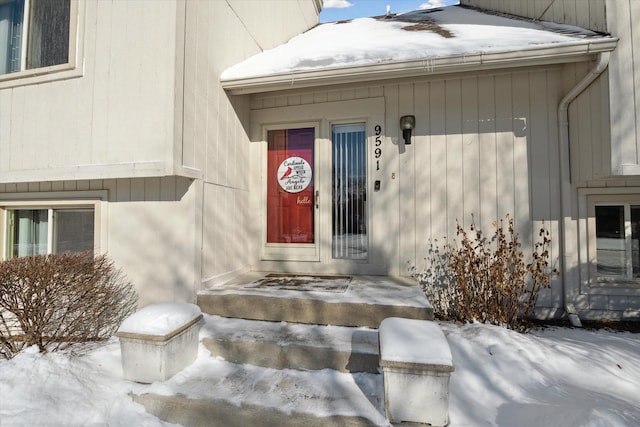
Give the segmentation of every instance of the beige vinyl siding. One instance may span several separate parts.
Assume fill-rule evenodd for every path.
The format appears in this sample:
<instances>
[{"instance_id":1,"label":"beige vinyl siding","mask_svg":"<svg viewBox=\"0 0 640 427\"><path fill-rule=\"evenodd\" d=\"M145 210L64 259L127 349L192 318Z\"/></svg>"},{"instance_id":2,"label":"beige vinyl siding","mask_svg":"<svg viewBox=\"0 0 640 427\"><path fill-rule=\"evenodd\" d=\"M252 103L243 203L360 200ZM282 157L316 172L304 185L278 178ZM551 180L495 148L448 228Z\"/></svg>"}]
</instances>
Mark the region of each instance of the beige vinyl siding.
<instances>
[{"instance_id":1,"label":"beige vinyl siding","mask_svg":"<svg viewBox=\"0 0 640 427\"><path fill-rule=\"evenodd\" d=\"M150 178L58 181L54 182L37 182L14 184L0 184L1 200L11 200L12 195L17 194L23 201L28 193L34 194L31 202L41 200L46 204L47 194L56 194L55 198L73 200L75 192L106 191L107 198L104 202L101 230L101 251L108 254L134 284L140 296L139 306L162 301L181 301L194 302L199 276L199 266L193 242L196 222L195 197L197 190L190 179L174 177Z\"/></svg>"},{"instance_id":2,"label":"beige vinyl siding","mask_svg":"<svg viewBox=\"0 0 640 427\"><path fill-rule=\"evenodd\" d=\"M611 166L614 174L620 175L633 173L640 174L640 121L640 32L637 27L640 20L640 2L633 0L607 0L607 18L608 28L611 33L620 39L618 46L611 56L610 74L611 108Z\"/></svg>"},{"instance_id":3,"label":"beige vinyl siding","mask_svg":"<svg viewBox=\"0 0 640 427\"><path fill-rule=\"evenodd\" d=\"M207 287L248 269L255 255L249 251L251 237L249 219L249 178L252 172L250 165L249 140L245 127L249 122L249 107L247 97L229 97L220 86L219 75L226 68L264 50L285 42L291 37L310 28L318 22L314 2L301 0L272 2L237 0L228 2L216 1L195 1L182 4L185 33L184 49L183 86L177 87L183 97L182 113L178 119L182 128L182 147L177 155L183 165L201 172L203 181L197 183L200 189L199 209L202 213L196 225L198 229L195 245L202 254L201 273L202 287Z\"/></svg>"},{"instance_id":4,"label":"beige vinyl siding","mask_svg":"<svg viewBox=\"0 0 640 427\"><path fill-rule=\"evenodd\" d=\"M461 4L479 7L531 18L578 26L596 31L608 33L619 39L617 48L611 54L608 72L608 84L601 82L597 83L597 87L592 87L576 101L577 108L581 109L580 113L573 112L573 117L580 119L589 117L595 114L610 114L610 128L592 129L587 121L580 129L580 138L588 147L588 151L583 151L579 157L572 156L572 164L579 165L580 173L572 172L572 177L578 182L614 175L640 175L640 31L634 28L640 20L640 2L633 0L556 0L552 2L548 0L461 0ZM610 99L610 110L601 112L588 111L590 100L594 96ZM609 107L605 102L603 108Z\"/></svg>"},{"instance_id":5,"label":"beige vinyl siding","mask_svg":"<svg viewBox=\"0 0 640 427\"><path fill-rule=\"evenodd\" d=\"M324 117L332 102L383 95L385 100L385 151L383 191L370 197L384 197L385 230L394 238L373 244L384 245L385 253L393 255L391 274L407 275L410 264L422 267L429 239L455 238L456 221L468 228L473 213L476 223L487 233L492 234L494 223L508 213L514 217L526 251L531 251L534 236L543 223L550 231L553 242L552 259L556 262L559 255L558 221L560 217L557 110L562 93L563 77L562 66L492 74L465 75L460 77L425 79L419 82L404 82L358 87L337 87L324 91L281 93L251 96L251 106L254 111L306 103L317 105L318 117ZM416 115L416 126L412 145L402 146L398 118L406 114ZM548 307L559 307L562 301L561 288L556 284L552 290L542 294L541 303Z\"/></svg>"},{"instance_id":6,"label":"beige vinyl siding","mask_svg":"<svg viewBox=\"0 0 640 427\"><path fill-rule=\"evenodd\" d=\"M460 4L472 6L525 17L535 19L562 23L591 29L595 31L607 32L606 19L605 13L606 9L605 0L460 0ZM621 2L628 0L612 0Z\"/></svg>"},{"instance_id":7,"label":"beige vinyl siding","mask_svg":"<svg viewBox=\"0 0 640 427\"><path fill-rule=\"evenodd\" d=\"M2 89L0 93L1 112L0 117L0 181L7 182L126 176L146 173L159 175L170 168L172 156L173 99L176 1L157 2L149 0L130 2L89 1L83 3L81 18L83 25L80 35L84 51L81 77Z\"/></svg>"}]
</instances>

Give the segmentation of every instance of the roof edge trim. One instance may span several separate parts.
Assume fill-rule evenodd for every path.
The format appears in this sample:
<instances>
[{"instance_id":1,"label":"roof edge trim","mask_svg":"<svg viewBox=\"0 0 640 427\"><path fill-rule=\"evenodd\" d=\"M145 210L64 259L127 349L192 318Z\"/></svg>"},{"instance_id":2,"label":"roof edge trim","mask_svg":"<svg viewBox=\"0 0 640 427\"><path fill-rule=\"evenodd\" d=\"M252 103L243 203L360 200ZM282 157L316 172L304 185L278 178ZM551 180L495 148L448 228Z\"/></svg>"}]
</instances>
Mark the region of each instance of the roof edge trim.
<instances>
[{"instance_id":1,"label":"roof edge trim","mask_svg":"<svg viewBox=\"0 0 640 427\"><path fill-rule=\"evenodd\" d=\"M411 77L503 68L512 68L586 61L598 53L613 51L617 44L618 38L605 38L585 42L543 47L514 51L483 53L379 64L318 70L292 72L255 77L221 80L222 87L233 95L237 95L350 83Z\"/></svg>"}]
</instances>

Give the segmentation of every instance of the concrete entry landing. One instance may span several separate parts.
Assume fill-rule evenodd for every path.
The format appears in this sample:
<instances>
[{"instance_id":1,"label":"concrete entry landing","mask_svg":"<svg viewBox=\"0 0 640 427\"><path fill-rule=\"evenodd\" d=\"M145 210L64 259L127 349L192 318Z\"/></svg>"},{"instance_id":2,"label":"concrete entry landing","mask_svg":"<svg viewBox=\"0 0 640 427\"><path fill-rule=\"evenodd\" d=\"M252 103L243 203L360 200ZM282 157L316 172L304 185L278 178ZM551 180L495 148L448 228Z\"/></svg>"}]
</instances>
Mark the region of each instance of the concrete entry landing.
<instances>
[{"instance_id":1,"label":"concrete entry landing","mask_svg":"<svg viewBox=\"0 0 640 427\"><path fill-rule=\"evenodd\" d=\"M198 293L197 301L203 312L224 317L325 325L378 327L381 321L389 317L398 317L427 320L433 319L433 311L424 294L415 281L406 278L383 276L351 276L345 290L336 291L330 286L324 286L322 282L323 276L329 282L346 276L329 276L313 275L313 281L318 286L310 289L308 285L298 290L292 287L255 286L267 278L270 272L250 272L222 285L218 285ZM298 278L303 275L295 274Z\"/></svg>"}]
</instances>

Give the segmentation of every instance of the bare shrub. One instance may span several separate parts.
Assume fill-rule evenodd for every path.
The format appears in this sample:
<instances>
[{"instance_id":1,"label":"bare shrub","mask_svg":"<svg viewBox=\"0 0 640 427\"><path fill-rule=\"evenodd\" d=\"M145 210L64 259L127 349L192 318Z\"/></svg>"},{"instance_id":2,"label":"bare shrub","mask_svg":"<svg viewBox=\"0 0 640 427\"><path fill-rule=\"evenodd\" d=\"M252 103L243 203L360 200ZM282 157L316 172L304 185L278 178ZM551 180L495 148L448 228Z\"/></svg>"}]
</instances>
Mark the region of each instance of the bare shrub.
<instances>
[{"instance_id":1,"label":"bare shrub","mask_svg":"<svg viewBox=\"0 0 640 427\"><path fill-rule=\"evenodd\" d=\"M41 352L54 351L66 348L72 344L103 340L111 336L126 317L134 312L137 304L137 295L132 285L106 255L95 256L90 252L44 255L16 258L0 263L0 354L9 359L26 347L37 345Z\"/></svg>"},{"instance_id":2,"label":"bare shrub","mask_svg":"<svg viewBox=\"0 0 640 427\"><path fill-rule=\"evenodd\" d=\"M541 228L538 233L539 241L535 243L530 264L525 262L518 234L515 231L513 220L508 214L504 220L500 220L492 237L488 238L472 223L467 231L458 224L456 236L461 240L456 243L439 246L437 241L430 242L424 271L418 272L415 267L411 268L413 276L417 278L427 297L433 306L436 317L445 320L472 321L504 325L510 328L524 331L528 330L528 320L533 316L540 288L549 288L551 269L549 265L549 248L551 243L548 230Z\"/></svg>"}]
</instances>

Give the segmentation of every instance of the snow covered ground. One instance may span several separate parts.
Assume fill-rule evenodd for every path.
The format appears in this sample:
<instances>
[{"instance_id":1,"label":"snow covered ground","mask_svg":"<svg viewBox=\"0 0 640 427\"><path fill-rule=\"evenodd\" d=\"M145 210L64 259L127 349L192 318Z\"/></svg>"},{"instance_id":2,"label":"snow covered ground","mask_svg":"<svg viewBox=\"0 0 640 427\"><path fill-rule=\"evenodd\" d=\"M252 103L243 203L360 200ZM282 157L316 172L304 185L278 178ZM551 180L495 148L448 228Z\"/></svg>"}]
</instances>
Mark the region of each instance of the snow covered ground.
<instances>
[{"instance_id":1,"label":"snow covered ground","mask_svg":"<svg viewBox=\"0 0 640 427\"><path fill-rule=\"evenodd\" d=\"M450 386L450 426L640 426L640 333L553 328L536 330L526 335L489 325L441 323L450 344L455 367ZM177 376L183 385L189 383L189 377L207 371L209 375L224 377L234 372L234 364L210 357L203 345L195 363L165 383L142 385L123 380L118 342L115 338L79 356L60 353L40 354L30 348L10 361L0 360L0 425L58 425L161 426L170 425L146 413L141 406L133 402L128 394L170 389ZM300 381L325 381L328 385L357 391L362 389L362 378L356 386L352 376L325 370L311 376L300 376ZM280 381L281 371L264 368L259 375L247 375L242 378L243 382L259 381L263 384ZM237 391L228 388L229 398L238 399ZM311 412L322 410L312 406L305 409ZM369 384L375 388L381 384Z\"/></svg>"}]
</instances>

